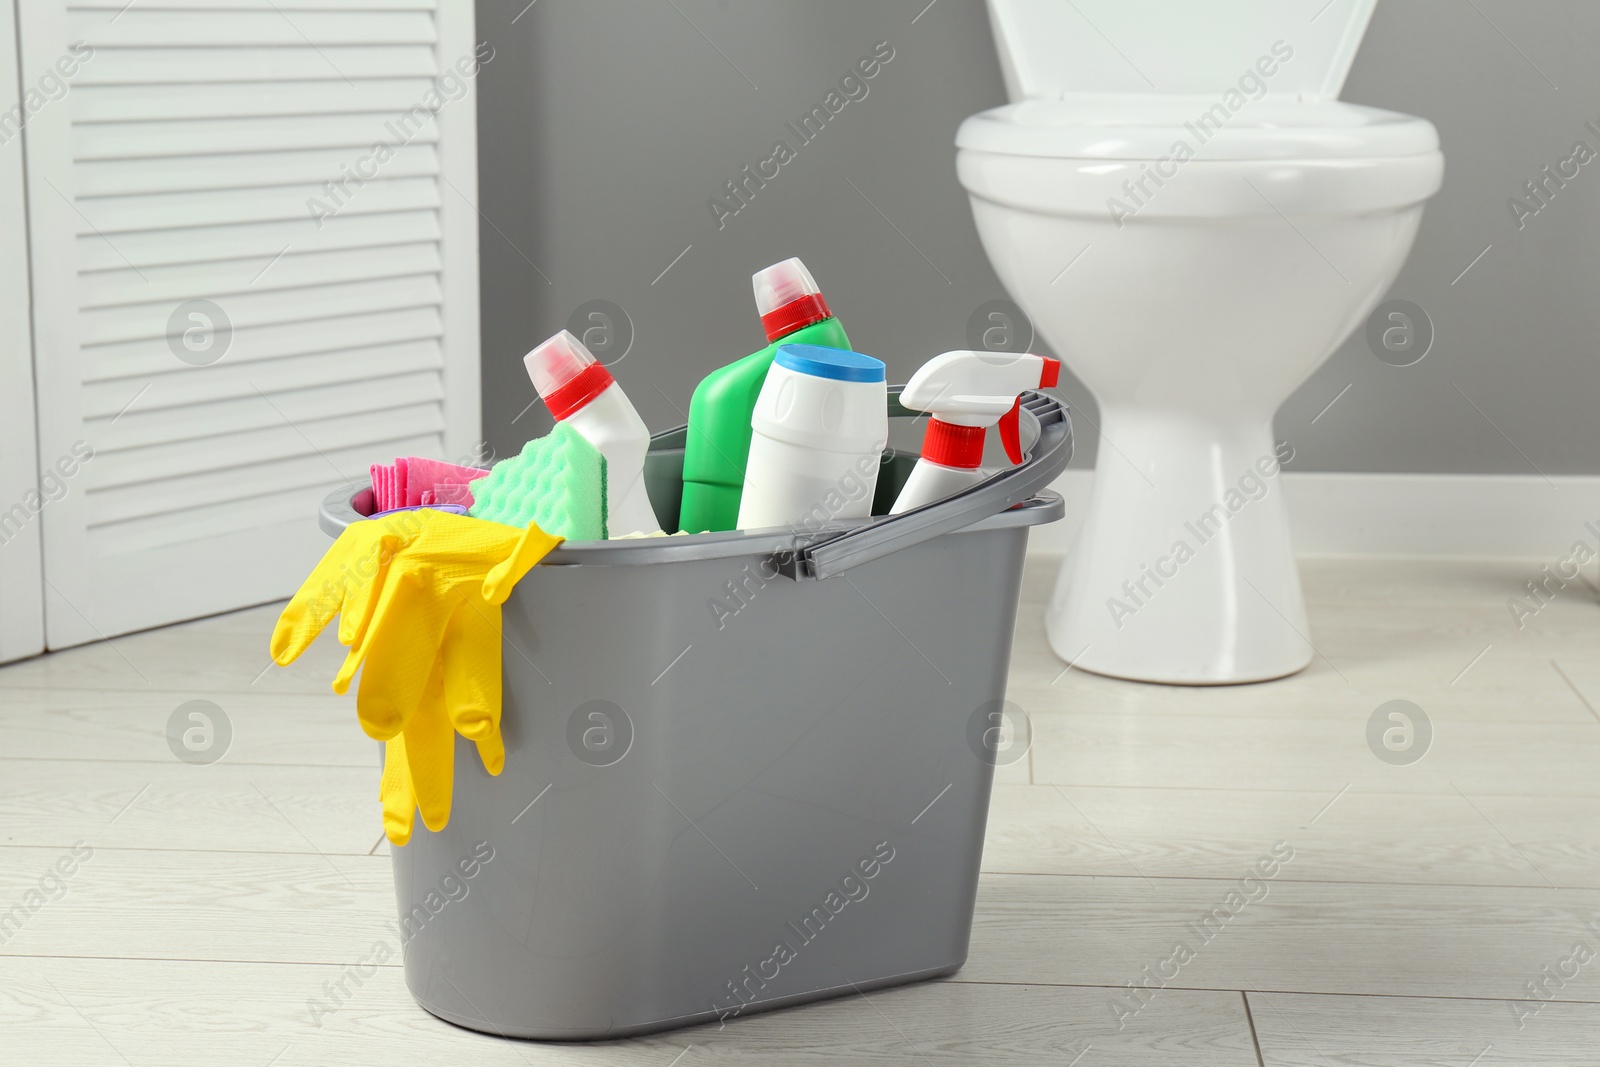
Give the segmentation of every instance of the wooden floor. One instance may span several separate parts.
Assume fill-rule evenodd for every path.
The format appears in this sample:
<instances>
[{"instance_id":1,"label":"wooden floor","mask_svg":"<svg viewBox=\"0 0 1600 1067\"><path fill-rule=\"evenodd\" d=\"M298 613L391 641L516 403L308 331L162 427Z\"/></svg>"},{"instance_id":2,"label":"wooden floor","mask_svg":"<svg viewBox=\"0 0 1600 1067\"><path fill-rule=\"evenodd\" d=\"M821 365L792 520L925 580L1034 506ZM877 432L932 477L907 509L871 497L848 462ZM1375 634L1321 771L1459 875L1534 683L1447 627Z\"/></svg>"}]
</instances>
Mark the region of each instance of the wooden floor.
<instances>
[{"instance_id":1,"label":"wooden floor","mask_svg":"<svg viewBox=\"0 0 1600 1067\"><path fill-rule=\"evenodd\" d=\"M375 803L375 751L326 684L341 649L324 642L290 670L267 669L266 640L276 609L262 608L47 656L0 669L0 915L23 904L21 929L0 931L0 1062L7 1064L291 1065L710 1064L1159 1064L1241 1067L1585 1065L1600 1064L1600 614L1592 589L1575 583L1519 629L1506 605L1541 563L1305 560L1303 569L1318 659L1304 674L1272 684L1203 689L1143 686L1066 671L1045 645L1040 616L1050 561L1029 568L1009 696L1031 716L1034 746L996 784L970 960L955 978L620 1043L556 1046L489 1038L434 1020L411 1001L398 966L379 966L342 1010L314 1024L306 1002L368 949L394 914L392 881ZM225 759L200 769L173 758L164 733L173 708L198 697L223 705L235 732ZM1430 751L1410 766L1380 760L1366 740L1369 716L1394 698L1420 705L1434 726ZM1187 926L1218 906L1274 847L1285 860L1209 942ZM1180 939L1193 954L1172 963Z\"/></svg>"}]
</instances>

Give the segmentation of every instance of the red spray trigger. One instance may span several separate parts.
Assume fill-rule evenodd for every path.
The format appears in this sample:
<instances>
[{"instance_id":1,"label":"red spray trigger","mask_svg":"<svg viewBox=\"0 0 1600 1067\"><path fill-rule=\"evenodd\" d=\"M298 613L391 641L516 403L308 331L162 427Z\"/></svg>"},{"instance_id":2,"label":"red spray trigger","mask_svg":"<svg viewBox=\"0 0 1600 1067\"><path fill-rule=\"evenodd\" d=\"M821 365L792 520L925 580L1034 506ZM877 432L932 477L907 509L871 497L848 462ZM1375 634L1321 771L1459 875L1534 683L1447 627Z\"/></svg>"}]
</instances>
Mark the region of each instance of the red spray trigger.
<instances>
[{"instance_id":1,"label":"red spray trigger","mask_svg":"<svg viewBox=\"0 0 1600 1067\"><path fill-rule=\"evenodd\" d=\"M1041 372L1041 379L1039 384L1041 388L1050 388L1058 386L1061 367L1060 360L1049 357L1043 357L1043 366Z\"/></svg>"},{"instance_id":2,"label":"red spray trigger","mask_svg":"<svg viewBox=\"0 0 1600 1067\"><path fill-rule=\"evenodd\" d=\"M1005 453L1013 465L1019 464L1024 460L1020 442L1020 407L1021 399L1019 395L1009 411L999 419L998 426L1001 440Z\"/></svg>"},{"instance_id":3,"label":"red spray trigger","mask_svg":"<svg viewBox=\"0 0 1600 1067\"><path fill-rule=\"evenodd\" d=\"M1019 464L1024 460L1020 442L1020 407L1021 399L1020 394L1014 401L1012 407L999 421L998 426L1005 453L1013 465ZM1061 365L1059 360L1049 357L1040 357L1042 361L1039 387L1046 388L1054 387L1058 384Z\"/></svg>"}]
</instances>

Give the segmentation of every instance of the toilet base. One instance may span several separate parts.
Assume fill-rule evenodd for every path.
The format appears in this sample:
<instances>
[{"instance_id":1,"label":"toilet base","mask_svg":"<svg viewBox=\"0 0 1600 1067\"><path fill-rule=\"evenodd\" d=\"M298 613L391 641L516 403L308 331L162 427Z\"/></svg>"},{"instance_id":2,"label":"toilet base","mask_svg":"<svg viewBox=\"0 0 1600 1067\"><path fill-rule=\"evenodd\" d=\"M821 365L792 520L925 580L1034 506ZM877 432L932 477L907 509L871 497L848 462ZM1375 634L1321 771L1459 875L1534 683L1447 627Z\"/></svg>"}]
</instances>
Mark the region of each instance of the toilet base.
<instances>
[{"instance_id":1,"label":"toilet base","mask_svg":"<svg viewBox=\"0 0 1600 1067\"><path fill-rule=\"evenodd\" d=\"M1292 449L1275 450L1268 419L1241 426L1206 425L1169 412L1105 411L1093 490L1083 525L1061 570L1046 613L1047 636L1055 654L1079 669L1119 678L1158 683L1201 685L1249 683L1283 677L1307 667L1313 653L1278 470Z\"/></svg>"}]
</instances>

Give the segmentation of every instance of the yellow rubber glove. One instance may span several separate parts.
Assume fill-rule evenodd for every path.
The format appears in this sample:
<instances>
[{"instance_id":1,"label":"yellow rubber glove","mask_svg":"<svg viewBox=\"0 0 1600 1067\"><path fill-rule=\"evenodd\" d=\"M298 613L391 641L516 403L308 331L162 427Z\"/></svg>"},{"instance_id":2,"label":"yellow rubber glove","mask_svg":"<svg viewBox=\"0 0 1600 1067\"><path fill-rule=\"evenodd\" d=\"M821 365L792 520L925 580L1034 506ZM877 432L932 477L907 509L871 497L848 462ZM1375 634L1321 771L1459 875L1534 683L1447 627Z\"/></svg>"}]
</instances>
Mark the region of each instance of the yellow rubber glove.
<instances>
[{"instance_id":1,"label":"yellow rubber glove","mask_svg":"<svg viewBox=\"0 0 1600 1067\"><path fill-rule=\"evenodd\" d=\"M387 836L398 845L409 839L413 810L421 809L425 825L438 830L448 821L453 770L453 732L474 740L486 770L497 775L503 767L504 750L499 728L501 705L501 605L522 576L562 540L531 525L525 530L427 509L349 525L282 612L271 641L274 661L286 666L304 651L337 613L340 617L339 639L351 648L332 685L336 692L345 693L356 670L365 665L357 700L358 719L369 736L390 743L382 791Z\"/></svg>"},{"instance_id":2,"label":"yellow rubber glove","mask_svg":"<svg viewBox=\"0 0 1600 1067\"><path fill-rule=\"evenodd\" d=\"M497 657L492 693L476 689L482 677L461 667L473 654L471 642L489 641L497 646L502 639L498 633L479 635L476 627L460 625L471 613L463 607L452 619L418 707L411 713L400 733L387 741L380 795L386 837L394 845L405 845L411 837L416 812L420 810L425 825L434 832L447 826L453 792L454 736L458 732L476 742L480 758L490 775L498 775L504 766L504 748L499 729L501 691ZM462 725L453 709L466 692L466 701L493 708L493 715L474 724L485 730L481 737Z\"/></svg>"},{"instance_id":3,"label":"yellow rubber glove","mask_svg":"<svg viewBox=\"0 0 1600 1067\"><path fill-rule=\"evenodd\" d=\"M400 733L386 742L384 768L379 791L385 835L393 845L406 845L412 834L415 814L420 810L424 823L430 830L439 831L448 823L453 786L454 732L445 709L443 656L435 664L421 704L410 717Z\"/></svg>"},{"instance_id":4,"label":"yellow rubber glove","mask_svg":"<svg viewBox=\"0 0 1600 1067\"><path fill-rule=\"evenodd\" d=\"M470 609L459 625L499 657L499 608L517 581L562 540L531 525L523 530L474 518L426 509L349 525L282 612L271 641L274 661L286 666L303 652L336 614L341 615L339 640L352 648L332 682L335 692L344 693L357 670L370 658L358 696L358 714L368 735L384 741L398 733L410 711L418 705L449 621L462 608ZM464 693L455 705L480 704L486 713L498 707L499 677L478 669L481 656L454 665L453 680Z\"/></svg>"}]
</instances>

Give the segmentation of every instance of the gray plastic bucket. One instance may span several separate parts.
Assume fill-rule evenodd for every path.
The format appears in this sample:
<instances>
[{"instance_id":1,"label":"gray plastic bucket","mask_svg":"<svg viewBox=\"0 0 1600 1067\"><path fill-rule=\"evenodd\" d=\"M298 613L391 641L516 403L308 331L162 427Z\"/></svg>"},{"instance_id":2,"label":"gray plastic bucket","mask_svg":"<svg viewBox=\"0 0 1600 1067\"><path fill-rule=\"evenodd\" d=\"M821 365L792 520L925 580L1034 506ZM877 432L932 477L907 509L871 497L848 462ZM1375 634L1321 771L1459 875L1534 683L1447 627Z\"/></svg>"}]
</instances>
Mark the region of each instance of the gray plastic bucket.
<instances>
[{"instance_id":1,"label":"gray plastic bucket","mask_svg":"<svg viewBox=\"0 0 1600 1067\"><path fill-rule=\"evenodd\" d=\"M1065 408L1043 393L1024 396L1026 461L961 494L902 515L832 525L823 531L774 530L560 545L523 579L503 609L505 770L490 778L471 743L457 737L453 807L448 827L434 834L418 823L410 844L392 850L407 986L424 1009L448 1021L493 1034L548 1039L613 1039L954 973L966 959L1028 528L1063 516L1062 499L1044 488L1065 468L1073 443ZM678 513L683 429L655 437L645 473L659 515ZM350 486L327 497L320 524L332 535L359 518ZM892 500L914 457L890 453L880 476L878 501ZM892 389L890 415L915 416L900 406Z\"/></svg>"}]
</instances>

